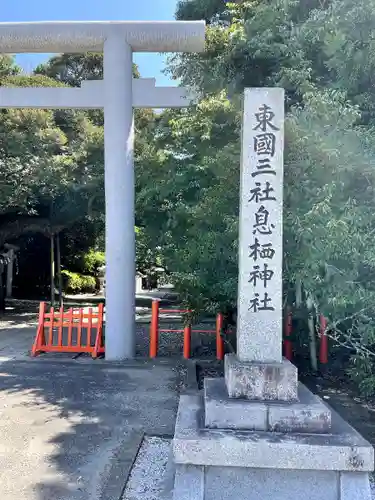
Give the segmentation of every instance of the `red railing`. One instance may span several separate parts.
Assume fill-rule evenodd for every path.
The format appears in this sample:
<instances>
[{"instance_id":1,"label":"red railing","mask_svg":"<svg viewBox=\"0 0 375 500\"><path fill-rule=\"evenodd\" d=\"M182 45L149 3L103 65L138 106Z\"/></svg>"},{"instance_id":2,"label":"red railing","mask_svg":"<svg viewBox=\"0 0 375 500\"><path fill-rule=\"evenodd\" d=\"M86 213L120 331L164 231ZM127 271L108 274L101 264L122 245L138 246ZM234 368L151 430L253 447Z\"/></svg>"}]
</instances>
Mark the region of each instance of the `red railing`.
<instances>
[{"instance_id":1,"label":"red railing","mask_svg":"<svg viewBox=\"0 0 375 500\"><path fill-rule=\"evenodd\" d=\"M292 342L290 338L292 334L292 313L288 310L285 316L285 335L283 343L284 349L284 356L290 361L292 361L293 357L293 346Z\"/></svg>"},{"instance_id":2,"label":"red railing","mask_svg":"<svg viewBox=\"0 0 375 500\"><path fill-rule=\"evenodd\" d=\"M52 306L47 313L46 303L41 302L39 309L39 318L36 336L32 349L33 356L43 352L80 353L89 353L94 358L105 352L103 334L103 304L99 304L97 312L90 308L84 313L82 309L76 310L70 309L65 313L62 307L56 312ZM92 343L92 332L95 336L95 340Z\"/></svg>"},{"instance_id":3,"label":"red railing","mask_svg":"<svg viewBox=\"0 0 375 500\"><path fill-rule=\"evenodd\" d=\"M183 329L163 329L159 327L160 313L165 314L186 314L191 312L190 310L182 309L162 309L159 305L159 301L152 301L152 313L150 331L150 349L149 354L151 358L155 358L158 354L159 336L160 333L183 333L183 356L185 359L189 359L191 355L191 339L192 333L197 333L216 334L216 357L220 360L224 359L224 344L222 336L223 320L223 314L218 313L216 317L216 322L215 329L192 329L191 324L185 325Z\"/></svg>"},{"instance_id":4,"label":"red railing","mask_svg":"<svg viewBox=\"0 0 375 500\"><path fill-rule=\"evenodd\" d=\"M328 337L326 332L327 324L327 320L322 314L319 317L319 360L321 364L328 364ZM284 355L290 362L293 358L293 344L291 339L292 333L292 313L288 310L285 316L285 331L283 343L284 349Z\"/></svg>"},{"instance_id":5,"label":"red railing","mask_svg":"<svg viewBox=\"0 0 375 500\"><path fill-rule=\"evenodd\" d=\"M329 363L328 362L328 337L326 331L327 326L327 322L326 318L322 315L321 314L319 318L320 322L320 338L319 359L320 363L325 364Z\"/></svg>"}]
</instances>

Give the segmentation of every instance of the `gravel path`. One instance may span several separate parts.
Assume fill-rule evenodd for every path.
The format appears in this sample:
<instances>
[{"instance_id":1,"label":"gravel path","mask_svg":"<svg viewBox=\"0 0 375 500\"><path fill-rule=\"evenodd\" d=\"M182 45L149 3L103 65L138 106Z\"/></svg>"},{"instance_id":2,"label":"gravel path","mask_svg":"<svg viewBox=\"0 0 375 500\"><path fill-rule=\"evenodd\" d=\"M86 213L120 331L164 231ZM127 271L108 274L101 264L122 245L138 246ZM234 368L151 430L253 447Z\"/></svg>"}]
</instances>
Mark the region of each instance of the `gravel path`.
<instances>
[{"instance_id":1,"label":"gravel path","mask_svg":"<svg viewBox=\"0 0 375 500\"><path fill-rule=\"evenodd\" d=\"M164 500L164 483L170 447L170 440L157 437L146 437L143 442L134 465L125 489L123 500Z\"/></svg>"}]
</instances>

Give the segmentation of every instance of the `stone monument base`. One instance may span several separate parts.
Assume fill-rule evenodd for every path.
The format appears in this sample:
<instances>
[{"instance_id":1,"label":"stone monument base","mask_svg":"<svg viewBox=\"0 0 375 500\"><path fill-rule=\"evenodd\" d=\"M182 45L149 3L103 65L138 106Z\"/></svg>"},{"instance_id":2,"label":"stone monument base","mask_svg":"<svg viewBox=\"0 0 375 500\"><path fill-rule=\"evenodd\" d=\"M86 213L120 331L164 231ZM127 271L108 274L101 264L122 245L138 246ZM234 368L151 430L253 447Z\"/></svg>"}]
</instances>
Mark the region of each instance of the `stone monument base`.
<instances>
[{"instance_id":1,"label":"stone monument base","mask_svg":"<svg viewBox=\"0 0 375 500\"><path fill-rule=\"evenodd\" d=\"M298 401L253 401L230 398L227 393L224 378L211 379L207 378L204 382L205 427L213 429L228 429L286 432L328 433L331 428L331 411L322 401L319 397L311 393L303 384L299 383L296 393L298 397Z\"/></svg>"},{"instance_id":2,"label":"stone monument base","mask_svg":"<svg viewBox=\"0 0 375 500\"><path fill-rule=\"evenodd\" d=\"M284 359L279 363L249 362L240 361L235 354L227 354L225 357L225 381L229 398L241 398L249 400L272 401L298 401L298 372L296 367L289 361Z\"/></svg>"},{"instance_id":3,"label":"stone monument base","mask_svg":"<svg viewBox=\"0 0 375 500\"><path fill-rule=\"evenodd\" d=\"M329 415L330 430L326 433L321 427L318 433L285 433L277 432L206 428L207 410L212 414L213 408L206 404L216 390L225 392L223 382L207 382L204 396L181 396L173 444L173 451L175 467L174 500L365 500L371 500L369 472L373 470L374 458L372 446L365 440L337 414L305 388L299 391L304 399L324 410L323 421ZM251 405L251 402L238 401L237 403ZM228 418L232 422L233 412ZM215 402L220 402L220 396Z\"/></svg>"}]
</instances>

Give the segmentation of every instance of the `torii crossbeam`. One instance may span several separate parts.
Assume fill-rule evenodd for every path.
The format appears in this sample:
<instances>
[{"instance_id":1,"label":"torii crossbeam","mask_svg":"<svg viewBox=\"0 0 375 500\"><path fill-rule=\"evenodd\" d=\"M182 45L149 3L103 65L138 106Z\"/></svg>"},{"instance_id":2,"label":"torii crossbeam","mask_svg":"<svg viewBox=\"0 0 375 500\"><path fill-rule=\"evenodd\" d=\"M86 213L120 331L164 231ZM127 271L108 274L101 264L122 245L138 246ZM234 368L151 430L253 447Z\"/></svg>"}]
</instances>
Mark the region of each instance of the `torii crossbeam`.
<instances>
[{"instance_id":1,"label":"torii crossbeam","mask_svg":"<svg viewBox=\"0 0 375 500\"><path fill-rule=\"evenodd\" d=\"M81 88L30 88L0 87L0 108L75 108L80 109L104 108L105 168L106 226L106 360L118 360L135 357L135 260L134 173L133 156L134 138L133 107L154 108L184 107L189 105L191 96L181 87L155 87L155 79L132 79L132 53L136 51L147 52L200 52L204 50L205 26L204 21L192 22L175 21L167 22L100 21L96 22L49 22L27 23L0 23L0 53L98 52L103 51L104 76L102 80L83 82Z\"/></svg>"},{"instance_id":2,"label":"torii crossbeam","mask_svg":"<svg viewBox=\"0 0 375 500\"><path fill-rule=\"evenodd\" d=\"M0 87L0 108L29 108L52 109L89 109L104 108L105 101L104 96L104 80L90 80L88 81L83 81L80 88L52 87ZM156 80L152 78L141 79L133 79L132 86L133 108L179 108L189 106L193 97L183 87L156 87Z\"/></svg>"}]
</instances>

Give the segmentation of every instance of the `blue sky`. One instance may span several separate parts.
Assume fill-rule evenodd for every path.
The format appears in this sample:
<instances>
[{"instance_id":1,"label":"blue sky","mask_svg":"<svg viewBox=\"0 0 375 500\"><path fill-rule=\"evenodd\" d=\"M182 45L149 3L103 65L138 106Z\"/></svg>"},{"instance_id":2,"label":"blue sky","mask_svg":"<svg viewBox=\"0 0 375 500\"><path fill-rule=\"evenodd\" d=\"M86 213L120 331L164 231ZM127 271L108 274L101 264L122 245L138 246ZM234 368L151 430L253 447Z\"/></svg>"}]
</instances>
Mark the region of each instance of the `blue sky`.
<instances>
[{"instance_id":1,"label":"blue sky","mask_svg":"<svg viewBox=\"0 0 375 500\"><path fill-rule=\"evenodd\" d=\"M1 5L0 12L0 22L70 20L173 20L176 7L177 0L64 0L60 1L48 0L0 0ZM158 54L148 53L134 54L134 60L139 66L141 77L156 77L158 85L173 84L161 71L164 67L165 56ZM25 71L30 72L37 64L46 60L49 56L45 54L22 54L17 57L17 62L23 67Z\"/></svg>"}]
</instances>

